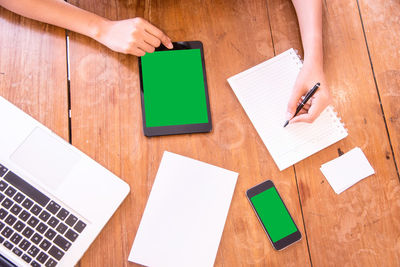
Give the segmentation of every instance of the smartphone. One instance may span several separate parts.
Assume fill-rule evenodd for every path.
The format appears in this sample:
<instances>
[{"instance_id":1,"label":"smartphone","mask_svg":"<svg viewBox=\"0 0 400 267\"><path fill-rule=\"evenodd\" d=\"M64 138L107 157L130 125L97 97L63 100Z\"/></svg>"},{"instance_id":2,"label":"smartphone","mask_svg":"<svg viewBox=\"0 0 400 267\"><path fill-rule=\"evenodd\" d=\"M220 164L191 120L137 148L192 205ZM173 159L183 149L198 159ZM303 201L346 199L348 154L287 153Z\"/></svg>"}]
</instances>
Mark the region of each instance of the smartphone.
<instances>
[{"instance_id":1,"label":"smartphone","mask_svg":"<svg viewBox=\"0 0 400 267\"><path fill-rule=\"evenodd\" d=\"M246 193L247 197L260 222L272 244L276 250L281 250L301 239L301 234L278 192L275 186L271 180L267 180L262 183L251 188Z\"/></svg>"}]
</instances>

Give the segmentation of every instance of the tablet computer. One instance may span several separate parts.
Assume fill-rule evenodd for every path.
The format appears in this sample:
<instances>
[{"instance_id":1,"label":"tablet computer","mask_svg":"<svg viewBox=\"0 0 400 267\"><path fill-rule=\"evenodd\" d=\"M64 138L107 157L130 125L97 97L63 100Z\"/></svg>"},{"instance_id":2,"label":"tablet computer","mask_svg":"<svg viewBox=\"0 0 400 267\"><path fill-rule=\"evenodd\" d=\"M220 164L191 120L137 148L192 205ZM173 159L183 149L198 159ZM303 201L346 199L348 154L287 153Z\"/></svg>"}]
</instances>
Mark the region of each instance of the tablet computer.
<instances>
[{"instance_id":1,"label":"tablet computer","mask_svg":"<svg viewBox=\"0 0 400 267\"><path fill-rule=\"evenodd\" d=\"M174 48L170 50L161 45L155 52L149 53L139 58L139 67L141 94L141 102L144 134L147 136L153 136L177 134L206 132L210 132L212 128L211 117L204 59L203 46L200 41L191 41L187 42L173 42Z\"/></svg>"}]
</instances>

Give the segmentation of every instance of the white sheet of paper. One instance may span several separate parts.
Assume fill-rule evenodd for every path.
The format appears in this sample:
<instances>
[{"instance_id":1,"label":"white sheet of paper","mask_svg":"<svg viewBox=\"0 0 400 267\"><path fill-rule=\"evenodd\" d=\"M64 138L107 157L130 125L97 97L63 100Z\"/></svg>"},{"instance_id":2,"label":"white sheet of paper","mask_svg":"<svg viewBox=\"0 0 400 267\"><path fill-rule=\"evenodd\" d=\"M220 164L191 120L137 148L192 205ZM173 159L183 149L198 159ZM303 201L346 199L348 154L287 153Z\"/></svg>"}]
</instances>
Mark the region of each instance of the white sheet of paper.
<instances>
[{"instance_id":1,"label":"white sheet of paper","mask_svg":"<svg viewBox=\"0 0 400 267\"><path fill-rule=\"evenodd\" d=\"M365 155L359 147L357 147L337 158L322 165L320 169L324 175L335 192L339 194L361 180L375 173L374 170L368 161Z\"/></svg>"},{"instance_id":2,"label":"white sheet of paper","mask_svg":"<svg viewBox=\"0 0 400 267\"><path fill-rule=\"evenodd\" d=\"M237 180L238 173L165 151L162 159L136 236L128 260L137 263L147 266L213 266Z\"/></svg>"},{"instance_id":3,"label":"white sheet of paper","mask_svg":"<svg viewBox=\"0 0 400 267\"><path fill-rule=\"evenodd\" d=\"M280 170L282 170L298 162L346 137L348 132L345 129L331 106L328 106L312 124L302 123L289 124L286 128L282 127L286 120L287 104L289 99L302 64L296 53L293 49L289 50L238 74L228 78L228 82L272 157Z\"/></svg>"}]
</instances>

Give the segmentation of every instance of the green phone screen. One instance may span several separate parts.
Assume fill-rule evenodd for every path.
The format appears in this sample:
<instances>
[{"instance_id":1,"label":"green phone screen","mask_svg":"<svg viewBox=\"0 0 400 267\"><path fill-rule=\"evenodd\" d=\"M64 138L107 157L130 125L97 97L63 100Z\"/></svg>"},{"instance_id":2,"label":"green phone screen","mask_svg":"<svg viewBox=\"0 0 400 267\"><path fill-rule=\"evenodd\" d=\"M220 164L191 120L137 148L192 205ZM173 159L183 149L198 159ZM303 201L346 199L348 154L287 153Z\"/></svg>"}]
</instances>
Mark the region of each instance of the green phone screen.
<instances>
[{"instance_id":1,"label":"green phone screen","mask_svg":"<svg viewBox=\"0 0 400 267\"><path fill-rule=\"evenodd\" d=\"M259 194L254 196L250 199L262 222L270 236L273 243L297 231L297 228L278 194L274 186L270 188L266 190Z\"/></svg>"},{"instance_id":2,"label":"green phone screen","mask_svg":"<svg viewBox=\"0 0 400 267\"><path fill-rule=\"evenodd\" d=\"M186 50L158 51L153 53L148 53L141 58L143 89L146 124L146 127L153 127L177 125L195 124L208 123L208 116L202 64L200 49L188 49Z\"/></svg>"}]
</instances>

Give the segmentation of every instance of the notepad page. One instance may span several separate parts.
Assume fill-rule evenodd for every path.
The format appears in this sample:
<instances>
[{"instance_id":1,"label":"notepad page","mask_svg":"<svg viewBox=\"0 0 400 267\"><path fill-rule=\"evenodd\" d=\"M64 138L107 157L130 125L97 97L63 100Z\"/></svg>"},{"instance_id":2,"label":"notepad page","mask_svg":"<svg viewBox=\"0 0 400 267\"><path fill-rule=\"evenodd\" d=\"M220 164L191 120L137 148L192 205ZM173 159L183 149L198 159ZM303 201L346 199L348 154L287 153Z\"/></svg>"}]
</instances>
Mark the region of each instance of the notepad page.
<instances>
[{"instance_id":1,"label":"notepad page","mask_svg":"<svg viewBox=\"0 0 400 267\"><path fill-rule=\"evenodd\" d=\"M228 79L230 85L261 138L280 170L284 169L336 142L347 136L347 132L331 106L327 107L321 114L312 124L300 123L290 124L284 128L283 125L286 120L286 116L287 104L302 64L297 54L292 48L277 56Z\"/></svg>"}]
</instances>

